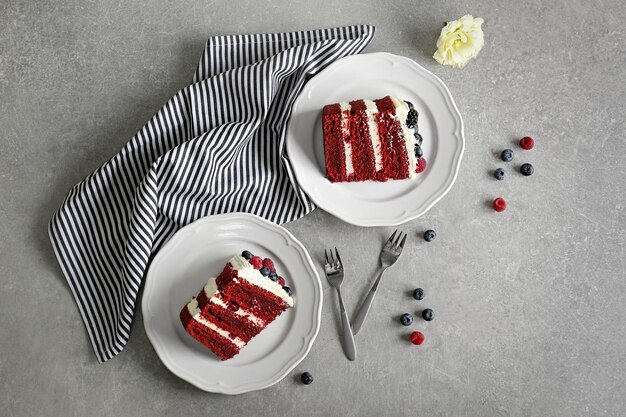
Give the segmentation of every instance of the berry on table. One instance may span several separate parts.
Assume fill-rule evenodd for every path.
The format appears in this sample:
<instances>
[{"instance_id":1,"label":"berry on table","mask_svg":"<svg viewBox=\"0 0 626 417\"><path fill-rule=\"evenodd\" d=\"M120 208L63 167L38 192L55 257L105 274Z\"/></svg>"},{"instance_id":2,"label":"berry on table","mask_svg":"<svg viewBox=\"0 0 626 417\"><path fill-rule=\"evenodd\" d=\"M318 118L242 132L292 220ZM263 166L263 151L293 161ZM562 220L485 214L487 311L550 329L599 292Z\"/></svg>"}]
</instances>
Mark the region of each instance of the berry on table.
<instances>
[{"instance_id":1,"label":"berry on table","mask_svg":"<svg viewBox=\"0 0 626 417\"><path fill-rule=\"evenodd\" d=\"M534 167L529 163L525 163L521 165L520 170L521 174L525 176L529 176L533 174L534 172Z\"/></svg>"},{"instance_id":2,"label":"berry on table","mask_svg":"<svg viewBox=\"0 0 626 417\"><path fill-rule=\"evenodd\" d=\"M411 342L416 345L420 345L424 342L425 338L423 334L422 333L418 331L415 331L411 333L410 338Z\"/></svg>"},{"instance_id":3,"label":"berry on table","mask_svg":"<svg viewBox=\"0 0 626 417\"><path fill-rule=\"evenodd\" d=\"M428 308L422 311L422 316L424 320L428 321L432 321L434 318L434 313L432 309Z\"/></svg>"},{"instance_id":4,"label":"berry on table","mask_svg":"<svg viewBox=\"0 0 626 417\"><path fill-rule=\"evenodd\" d=\"M266 276L266 277L270 275L271 271L266 267L262 267L260 270L261 275Z\"/></svg>"},{"instance_id":5,"label":"berry on table","mask_svg":"<svg viewBox=\"0 0 626 417\"><path fill-rule=\"evenodd\" d=\"M241 256L247 260L250 260L253 256L253 255L250 251L246 250L244 250L241 255Z\"/></svg>"},{"instance_id":6,"label":"berry on table","mask_svg":"<svg viewBox=\"0 0 626 417\"><path fill-rule=\"evenodd\" d=\"M521 139L520 140L519 144L521 148L525 150L529 150L533 148L534 146L534 141L532 137L526 136Z\"/></svg>"},{"instance_id":7,"label":"berry on table","mask_svg":"<svg viewBox=\"0 0 626 417\"><path fill-rule=\"evenodd\" d=\"M505 162L509 162L513 160L513 151L510 149L504 149L501 154L501 159Z\"/></svg>"},{"instance_id":8,"label":"berry on table","mask_svg":"<svg viewBox=\"0 0 626 417\"><path fill-rule=\"evenodd\" d=\"M506 208L506 203L504 199L499 197L493 200L493 207L495 211L500 212L504 211Z\"/></svg>"},{"instance_id":9,"label":"berry on table","mask_svg":"<svg viewBox=\"0 0 626 417\"><path fill-rule=\"evenodd\" d=\"M436 237L437 236L435 231L430 229L424 233L424 239L428 242L429 242L433 241Z\"/></svg>"},{"instance_id":10,"label":"berry on table","mask_svg":"<svg viewBox=\"0 0 626 417\"><path fill-rule=\"evenodd\" d=\"M424 290L421 288L416 288L413 292L413 298L417 300L422 300L424 297Z\"/></svg>"},{"instance_id":11,"label":"berry on table","mask_svg":"<svg viewBox=\"0 0 626 417\"><path fill-rule=\"evenodd\" d=\"M283 290L290 296L292 295L292 291L289 287L285 286L283 286Z\"/></svg>"},{"instance_id":12,"label":"berry on table","mask_svg":"<svg viewBox=\"0 0 626 417\"><path fill-rule=\"evenodd\" d=\"M504 180L506 174L504 170L505 169L499 168L494 171L494 177L498 180Z\"/></svg>"},{"instance_id":13,"label":"berry on table","mask_svg":"<svg viewBox=\"0 0 626 417\"><path fill-rule=\"evenodd\" d=\"M249 261L250 264L256 269L261 269L263 265L262 259L258 256L253 256Z\"/></svg>"},{"instance_id":14,"label":"berry on table","mask_svg":"<svg viewBox=\"0 0 626 417\"><path fill-rule=\"evenodd\" d=\"M264 260L263 258L263 266L267 268L271 271L276 271L273 261L269 258L265 258Z\"/></svg>"},{"instance_id":15,"label":"berry on table","mask_svg":"<svg viewBox=\"0 0 626 417\"><path fill-rule=\"evenodd\" d=\"M412 315L408 313L405 313L401 315L400 321L403 326L408 326L412 324L413 323L413 319Z\"/></svg>"},{"instance_id":16,"label":"berry on table","mask_svg":"<svg viewBox=\"0 0 626 417\"><path fill-rule=\"evenodd\" d=\"M279 276L278 275L277 281L279 284L280 285L284 287L285 285L285 281L283 277Z\"/></svg>"},{"instance_id":17,"label":"berry on table","mask_svg":"<svg viewBox=\"0 0 626 417\"><path fill-rule=\"evenodd\" d=\"M313 376L308 372L305 372L301 374L301 382L306 385L310 385L314 380Z\"/></svg>"}]
</instances>

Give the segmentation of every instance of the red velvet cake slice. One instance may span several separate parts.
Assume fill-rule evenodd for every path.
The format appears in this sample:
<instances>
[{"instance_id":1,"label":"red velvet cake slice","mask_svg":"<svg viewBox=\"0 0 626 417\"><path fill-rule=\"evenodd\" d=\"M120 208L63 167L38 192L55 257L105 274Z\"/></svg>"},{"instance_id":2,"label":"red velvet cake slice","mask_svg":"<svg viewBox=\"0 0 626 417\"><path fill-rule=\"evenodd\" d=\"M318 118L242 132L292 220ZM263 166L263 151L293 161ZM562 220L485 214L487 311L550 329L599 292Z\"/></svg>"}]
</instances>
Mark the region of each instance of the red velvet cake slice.
<instances>
[{"instance_id":1,"label":"red velvet cake slice","mask_svg":"<svg viewBox=\"0 0 626 417\"><path fill-rule=\"evenodd\" d=\"M181 322L189 334L212 351L224 361L236 355L252 338L258 334L284 311L295 304L291 294L291 289L278 283L285 280L276 274L272 261L267 258L263 260L244 250L243 256L233 256L217 278L211 278L197 296L184 306L180 313Z\"/></svg>"},{"instance_id":2,"label":"red velvet cake slice","mask_svg":"<svg viewBox=\"0 0 626 417\"><path fill-rule=\"evenodd\" d=\"M426 162L422 156L422 137L419 133L417 124L418 114L412 103L399 98L388 96L375 100L360 100L330 104L322 109L322 119L326 168L326 176L332 182L347 182L371 180L378 181L413 178L426 168Z\"/></svg>"}]
</instances>

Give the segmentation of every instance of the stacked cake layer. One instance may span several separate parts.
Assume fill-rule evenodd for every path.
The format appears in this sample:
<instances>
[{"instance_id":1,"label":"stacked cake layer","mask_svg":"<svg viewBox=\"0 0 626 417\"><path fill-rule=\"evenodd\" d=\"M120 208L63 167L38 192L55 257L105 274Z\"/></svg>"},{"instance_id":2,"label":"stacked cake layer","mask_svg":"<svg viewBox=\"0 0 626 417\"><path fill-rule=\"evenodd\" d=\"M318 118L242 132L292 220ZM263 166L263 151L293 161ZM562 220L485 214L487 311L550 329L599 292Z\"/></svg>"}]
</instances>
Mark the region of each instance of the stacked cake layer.
<instances>
[{"instance_id":1,"label":"stacked cake layer","mask_svg":"<svg viewBox=\"0 0 626 417\"><path fill-rule=\"evenodd\" d=\"M181 309L180 316L181 322L189 334L212 351L223 360L229 359L236 355L252 338L258 334L284 311L294 305L290 287L284 287L284 279L276 274L272 261L268 258L262 260L246 251L244 255L249 254L250 261L243 256L234 256L226 265L218 277L209 279L204 288Z\"/></svg>"},{"instance_id":2,"label":"stacked cake layer","mask_svg":"<svg viewBox=\"0 0 626 417\"><path fill-rule=\"evenodd\" d=\"M347 182L373 180L382 181L412 178L424 170L426 166L421 147L422 139L417 126L418 114L412 103L393 97L387 96L377 100L357 100L331 104L324 107L322 113L326 175L331 182Z\"/></svg>"}]
</instances>

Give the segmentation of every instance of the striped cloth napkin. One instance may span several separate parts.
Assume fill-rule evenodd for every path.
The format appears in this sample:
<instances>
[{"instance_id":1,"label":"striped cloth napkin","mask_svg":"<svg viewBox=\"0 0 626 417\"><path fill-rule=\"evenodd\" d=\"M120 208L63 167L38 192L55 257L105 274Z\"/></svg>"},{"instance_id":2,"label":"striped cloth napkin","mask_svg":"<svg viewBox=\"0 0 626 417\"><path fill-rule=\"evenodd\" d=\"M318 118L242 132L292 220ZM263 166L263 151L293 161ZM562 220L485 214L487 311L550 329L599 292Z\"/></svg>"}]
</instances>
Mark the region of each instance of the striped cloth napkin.
<instances>
[{"instance_id":1,"label":"striped cloth napkin","mask_svg":"<svg viewBox=\"0 0 626 417\"><path fill-rule=\"evenodd\" d=\"M139 289L150 258L178 229L204 216L232 212L253 213L276 223L284 223L300 218L315 208L296 182L285 150L286 128L293 104L306 81L335 60L362 51L372 39L375 29L370 26L352 26L301 32L211 37L208 41L191 85L178 92L115 156L71 189L49 224L49 234L56 256L77 303L98 360L104 362L121 352L128 340Z\"/></svg>"}]
</instances>

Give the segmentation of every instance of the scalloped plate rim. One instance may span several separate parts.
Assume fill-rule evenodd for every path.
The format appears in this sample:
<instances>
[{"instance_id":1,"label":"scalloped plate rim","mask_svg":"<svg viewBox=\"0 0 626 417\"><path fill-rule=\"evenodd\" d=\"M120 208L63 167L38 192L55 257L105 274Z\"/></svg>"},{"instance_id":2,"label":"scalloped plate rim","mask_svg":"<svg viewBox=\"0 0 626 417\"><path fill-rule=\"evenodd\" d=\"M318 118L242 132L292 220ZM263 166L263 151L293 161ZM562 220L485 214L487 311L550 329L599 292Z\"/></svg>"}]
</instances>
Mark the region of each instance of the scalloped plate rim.
<instances>
[{"instance_id":1,"label":"scalloped plate rim","mask_svg":"<svg viewBox=\"0 0 626 417\"><path fill-rule=\"evenodd\" d=\"M345 222L359 226L371 227L380 226L395 226L417 218L423 215L427 212L448 193L456 181L465 149L464 124L463 119L451 93L446 85L438 76L426 69L410 58L385 52L372 53L355 55L343 58L331 64L308 82L303 89L294 103L288 127L286 145L294 174L299 184L305 192L317 206ZM359 217L354 216L355 210L345 209L340 209L321 200L315 191L309 187L306 178L307 172L303 172L292 157L295 140L294 135L298 107L306 100L310 91L317 87L319 82L324 82L325 78L341 67L354 64L361 60L390 60L395 64L399 64L411 67L420 76L430 78L435 86L443 93L449 113L456 122L451 134L458 142L454 152L451 156L449 169L446 177L439 188L420 203L417 207L405 209L396 217L379 216Z\"/></svg>"},{"instance_id":2,"label":"scalloped plate rim","mask_svg":"<svg viewBox=\"0 0 626 417\"><path fill-rule=\"evenodd\" d=\"M204 391L215 393L232 395L245 393L266 388L278 383L294 369L309 353L320 329L323 300L323 291L320 279L306 248L286 229L256 215L245 213L229 213L203 217L179 229L163 246L155 256L145 279L142 301L142 308L144 328L148 338L163 364L175 375ZM298 341L302 345L296 353L277 368L276 372L263 380L250 383L243 383L234 387L225 385L219 381L212 383L198 379L176 363L150 327L154 314L150 309L149 301L151 292L153 290L155 269L164 261L165 257L187 234L194 233L207 224L218 222L226 223L235 219L240 219L254 223L259 226L278 232L285 240L287 245L295 247L305 268L309 270L314 278L314 287L318 290L314 295L315 314L311 318L311 325L306 334L302 335Z\"/></svg>"}]
</instances>

